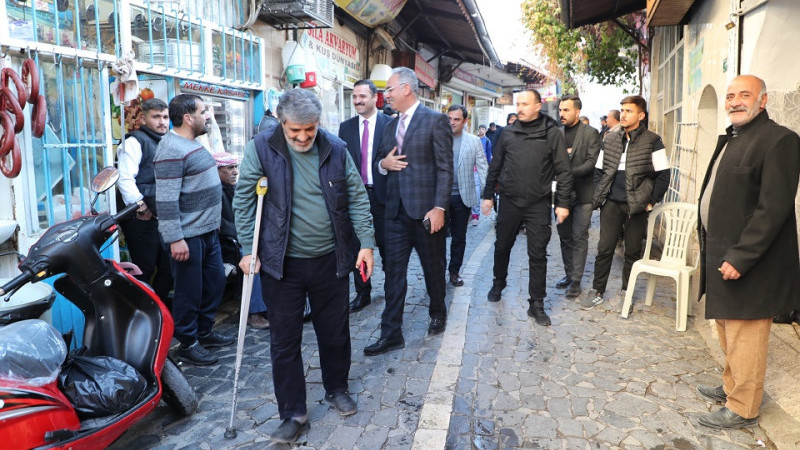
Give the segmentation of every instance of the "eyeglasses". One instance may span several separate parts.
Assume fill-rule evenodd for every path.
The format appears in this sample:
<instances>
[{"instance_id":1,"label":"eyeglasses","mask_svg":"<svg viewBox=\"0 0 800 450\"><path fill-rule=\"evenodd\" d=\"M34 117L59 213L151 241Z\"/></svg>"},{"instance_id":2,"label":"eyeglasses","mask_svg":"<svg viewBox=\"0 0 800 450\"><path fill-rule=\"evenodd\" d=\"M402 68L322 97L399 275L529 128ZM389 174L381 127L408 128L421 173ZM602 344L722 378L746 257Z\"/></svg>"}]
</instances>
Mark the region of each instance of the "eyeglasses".
<instances>
[{"instance_id":1,"label":"eyeglasses","mask_svg":"<svg viewBox=\"0 0 800 450\"><path fill-rule=\"evenodd\" d=\"M391 93L391 91L403 85L408 84L407 82L403 82L395 86L386 88L384 89L384 93Z\"/></svg>"}]
</instances>

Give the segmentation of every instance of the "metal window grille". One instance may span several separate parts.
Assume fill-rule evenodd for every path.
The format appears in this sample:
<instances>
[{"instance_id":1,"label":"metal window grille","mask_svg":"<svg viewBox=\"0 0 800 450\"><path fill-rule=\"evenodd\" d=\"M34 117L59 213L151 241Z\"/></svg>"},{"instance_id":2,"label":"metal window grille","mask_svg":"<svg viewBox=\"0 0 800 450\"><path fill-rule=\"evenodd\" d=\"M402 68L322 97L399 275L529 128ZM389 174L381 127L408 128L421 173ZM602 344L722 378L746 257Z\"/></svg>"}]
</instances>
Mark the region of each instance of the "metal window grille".
<instances>
[{"instance_id":1,"label":"metal window grille","mask_svg":"<svg viewBox=\"0 0 800 450\"><path fill-rule=\"evenodd\" d=\"M671 157L671 173L670 182L665 201L685 202L694 203L697 199L697 142L699 123L678 123L675 128L676 142Z\"/></svg>"}]
</instances>

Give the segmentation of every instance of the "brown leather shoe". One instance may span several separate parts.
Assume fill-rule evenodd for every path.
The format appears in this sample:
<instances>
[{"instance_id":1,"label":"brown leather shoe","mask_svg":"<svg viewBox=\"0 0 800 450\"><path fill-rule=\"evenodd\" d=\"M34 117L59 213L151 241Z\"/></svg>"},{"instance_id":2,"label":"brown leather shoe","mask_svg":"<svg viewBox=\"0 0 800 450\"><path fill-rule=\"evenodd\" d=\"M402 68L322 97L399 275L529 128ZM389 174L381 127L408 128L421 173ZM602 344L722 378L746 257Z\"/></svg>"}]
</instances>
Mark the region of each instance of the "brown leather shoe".
<instances>
[{"instance_id":1,"label":"brown leather shoe","mask_svg":"<svg viewBox=\"0 0 800 450\"><path fill-rule=\"evenodd\" d=\"M248 326L254 329L261 330L269 328L269 323L267 319L260 313L250 314L248 317Z\"/></svg>"},{"instance_id":2,"label":"brown leather shoe","mask_svg":"<svg viewBox=\"0 0 800 450\"><path fill-rule=\"evenodd\" d=\"M456 273L450 273L449 275L449 279L451 284L456 287L459 287L464 285L464 280L460 277L458 272L454 272Z\"/></svg>"}]
</instances>

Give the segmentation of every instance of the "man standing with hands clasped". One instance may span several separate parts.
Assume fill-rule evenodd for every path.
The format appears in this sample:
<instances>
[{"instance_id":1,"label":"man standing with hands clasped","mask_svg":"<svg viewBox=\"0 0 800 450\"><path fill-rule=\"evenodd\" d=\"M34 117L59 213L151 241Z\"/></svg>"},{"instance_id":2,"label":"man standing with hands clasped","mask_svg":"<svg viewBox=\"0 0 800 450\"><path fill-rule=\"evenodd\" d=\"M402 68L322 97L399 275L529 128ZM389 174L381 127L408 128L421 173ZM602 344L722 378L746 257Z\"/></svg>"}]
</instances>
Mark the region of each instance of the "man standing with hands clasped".
<instances>
[{"instance_id":1,"label":"man standing with hands clasped","mask_svg":"<svg viewBox=\"0 0 800 450\"><path fill-rule=\"evenodd\" d=\"M445 285L445 270L443 262L445 257L445 211L449 204L453 181L453 138L447 116L425 107L417 98L419 88L417 78L412 69L401 67L393 70L384 93L392 108L400 112L400 116L388 124L374 170L387 175L385 290L386 302L381 321L381 334L379 340L363 349L366 356L372 356L403 348L405 343L402 332L403 313L407 288L407 271L411 250L416 249L421 263L430 300L429 309L430 322L428 332L432 335L443 332L446 324Z\"/></svg>"},{"instance_id":2,"label":"man standing with hands clasped","mask_svg":"<svg viewBox=\"0 0 800 450\"><path fill-rule=\"evenodd\" d=\"M549 326L552 322L544 310L543 302L546 295L547 247L551 234L551 218L552 181L557 180L555 211L558 223L562 223L569 215L569 207L573 189L573 178L563 135L554 119L540 113L542 105L539 93L534 90L525 90L516 95L518 120L504 129L495 147L483 194L482 213L489 216L493 207L494 185L499 182L500 200L496 226L497 230L494 257L494 282L487 296L490 302L500 301L502 291L506 285L510 254L521 224L526 227L530 277L528 290L530 296L528 313L540 326Z\"/></svg>"},{"instance_id":3,"label":"man standing with hands clasped","mask_svg":"<svg viewBox=\"0 0 800 450\"><path fill-rule=\"evenodd\" d=\"M800 171L800 139L797 134L771 120L766 110L767 98L765 82L755 76L743 74L730 82L725 99L725 105L731 125L719 139L704 180L699 203L700 220L698 229L701 239L701 291L706 293L706 319L714 319L725 362L721 386L697 386L701 395L714 402L724 403L724 407L714 412L699 415L700 425L717 429L735 429L757 426L764 385L770 329L774 316L800 307L800 271L794 202Z\"/></svg>"}]
</instances>

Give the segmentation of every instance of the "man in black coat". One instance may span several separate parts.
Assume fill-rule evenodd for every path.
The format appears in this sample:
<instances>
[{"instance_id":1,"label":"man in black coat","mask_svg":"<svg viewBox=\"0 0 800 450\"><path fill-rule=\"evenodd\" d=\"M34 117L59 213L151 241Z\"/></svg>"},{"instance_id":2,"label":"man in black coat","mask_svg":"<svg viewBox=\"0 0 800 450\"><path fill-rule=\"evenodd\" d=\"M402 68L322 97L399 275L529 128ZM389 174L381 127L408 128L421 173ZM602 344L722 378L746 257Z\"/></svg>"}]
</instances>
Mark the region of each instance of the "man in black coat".
<instances>
[{"instance_id":1,"label":"man in black coat","mask_svg":"<svg viewBox=\"0 0 800 450\"><path fill-rule=\"evenodd\" d=\"M386 177L373 169L373 165L377 151L381 146L384 129L387 123L391 121L391 117L378 111L376 107L377 97L377 87L368 79L362 79L354 84L353 95L353 105L358 115L342 122L339 128L338 136L347 143L347 148L356 166L359 170L370 200L370 211L373 217L373 225L375 229L375 239L385 267L384 237L386 190ZM356 293L356 297L350 304L350 313L359 311L371 303L371 280L363 281L359 269L354 269L353 276Z\"/></svg>"},{"instance_id":2,"label":"man in black coat","mask_svg":"<svg viewBox=\"0 0 800 450\"><path fill-rule=\"evenodd\" d=\"M385 98L401 115L387 125L373 170L387 175L387 192L385 240L385 284L386 302L381 321L381 335L377 342L365 347L364 352L368 357L404 347L402 328L403 311L407 289L407 271L411 250L416 249L421 263L430 300L429 307L430 322L428 331L431 335L443 332L446 324L445 285L445 270L443 262L445 258L445 211L449 204L453 183L453 137L447 116L427 108L417 99L418 81L413 70L402 67L393 70L385 91Z\"/></svg>"},{"instance_id":3,"label":"man in black coat","mask_svg":"<svg viewBox=\"0 0 800 450\"><path fill-rule=\"evenodd\" d=\"M579 121L582 105L581 99L575 95L567 95L562 98L559 107L560 122L564 127L564 134L572 172L575 195L569 205L570 213L562 223L557 225L561 245L562 257L566 274L564 278L557 283L556 288L567 288L566 297L571 298L579 297L581 290L581 282L588 252L588 232L592 215L593 175L601 145L599 134L595 129Z\"/></svg>"},{"instance_id":4,"label":"man in black coat","mask_svg":"<svg viewBox=\"0 0 800 450\"><path fill-rule=\"evenodd\" d=\"M569 203L573 193L572 174L564 138L556 121L548 116L540 113L542 105L540 94L534 90L524 90L516 96L518 120L504 130L494 150L483 194L482 211L484 215L490 214L494 203L494 186L499 183L500 201L496 224L497 234L494 256L493 285L487 296L489 302L500 301L502 291L505 287L510 256L520 225L524 225L527 235L530 274L528 291L530 296L528 313L540 326L548 326L552 323L544 310L543 302L546 295L547 246L551 235L551 217L552 181L557 180L555 211L558 223L562 223L569 214Z\"/></svg>"},{"instance_id":5,"label":"man in black coat","mask_svg":"<svg viewBox=\"0 0 800 450\"><path fill-rule=\"evenodd\" d=\"M766 111L767 98L765 82L755 76L745 75L736 78L729 84L724 105L732 124L720 138L706 174L700 195L698 232L701 238L701 292L706 294L706 319L714 319L725 360L722 386L698 386L698 391L709 400L724 403L724 407L714 412L701 415L698 420L701 425L717 429L736 429L756 426L763 394L769 336L773 317L800 307L800 266L793 201L800 176L800 136L770 120Z\"/></svg>"}]
</instances>

